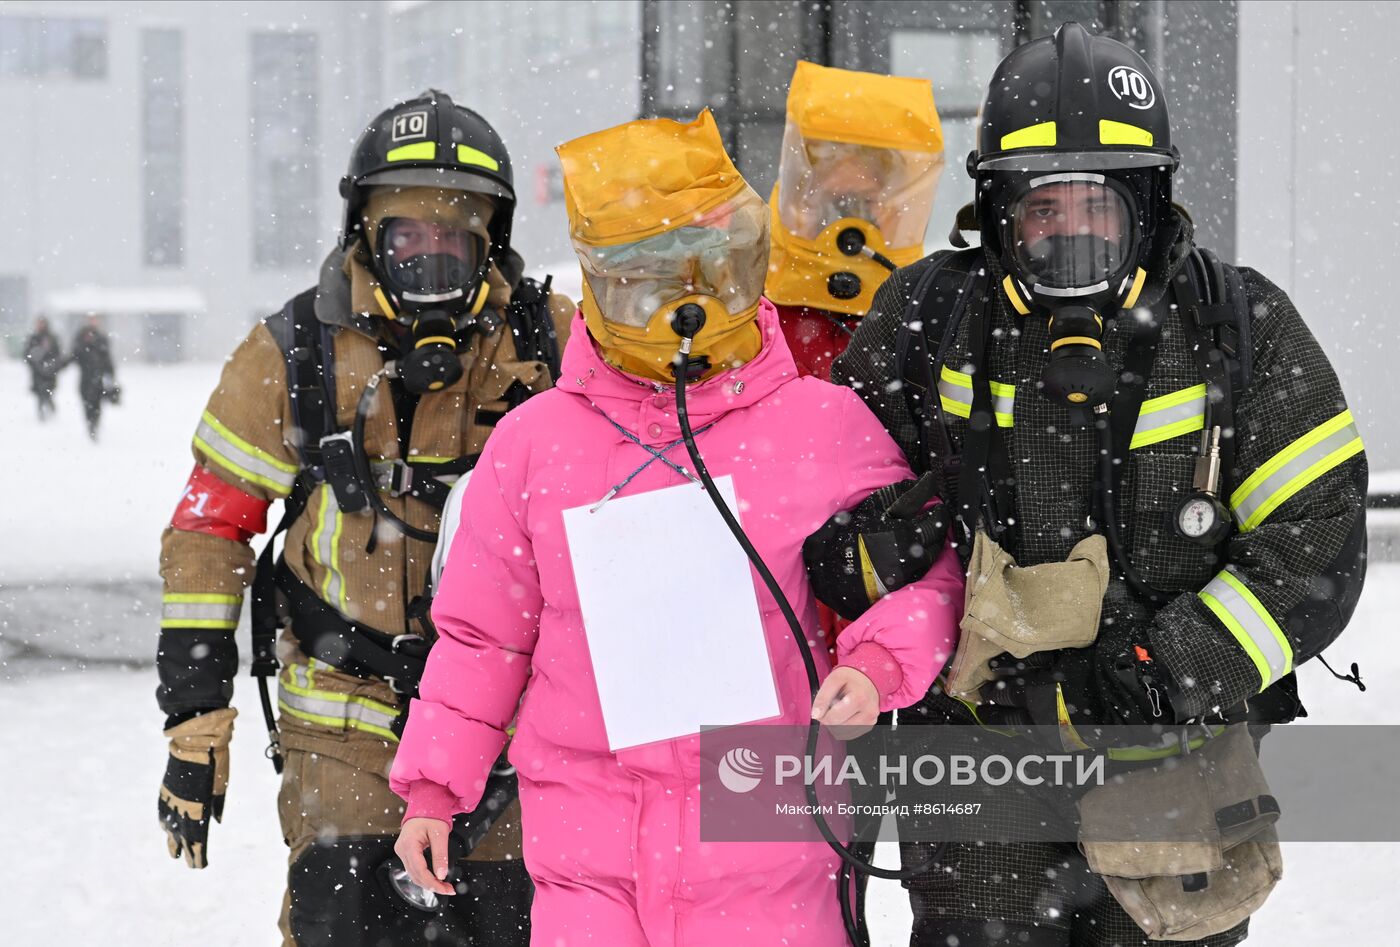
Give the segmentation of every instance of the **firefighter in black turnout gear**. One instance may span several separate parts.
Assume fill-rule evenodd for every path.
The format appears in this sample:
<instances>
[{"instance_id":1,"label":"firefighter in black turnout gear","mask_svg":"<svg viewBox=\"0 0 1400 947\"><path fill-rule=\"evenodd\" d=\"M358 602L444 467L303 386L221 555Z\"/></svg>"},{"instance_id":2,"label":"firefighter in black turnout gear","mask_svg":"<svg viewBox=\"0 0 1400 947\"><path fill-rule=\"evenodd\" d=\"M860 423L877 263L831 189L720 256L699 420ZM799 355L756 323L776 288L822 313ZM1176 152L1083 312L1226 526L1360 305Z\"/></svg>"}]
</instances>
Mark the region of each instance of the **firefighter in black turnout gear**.
<instances>
[{"instance_id":1,"label":"firefighter in black turnout gear","mask_svg":"<svg viewBox=\"0 0 1400 947\"><path fill-rule=\"evenodd\" d=\"M1171 200L1177 162L1162 88L1144 60L1125 45L1070 24L1011 53L995 72L982 110L977 150L968 158L976 199L958 218L977 221L981 247L940 252L892 274L833 371L833 380L856 389L904 449L916 471L934 473L953 513L964 556L1002 550L1021 567L1066 563L1073 550L1107 549L1106 591L1090 603L1096 635L1088 646L1041 651L1023 659L993 655L977 687L956 697L946 674L900 724L1043 724L1092 739L1096 724L1283 723L1303 714L1293 670L1331 645L1351 617L1365 578L1367 465L1359 433L1327 357L1285 293L1256 271L1233 267L1193 243L1191 218ZM1072 843L946 843L933 871L909 883L915 918L913 944L1140 945L1149 941ZM1248 917L1192 943L1220 947L1244 940ZM919 864L937 849L901 828L904 863ZM1035 821L1040 815L1030 807L997 817Z\"/></svg>"}]
</instances>

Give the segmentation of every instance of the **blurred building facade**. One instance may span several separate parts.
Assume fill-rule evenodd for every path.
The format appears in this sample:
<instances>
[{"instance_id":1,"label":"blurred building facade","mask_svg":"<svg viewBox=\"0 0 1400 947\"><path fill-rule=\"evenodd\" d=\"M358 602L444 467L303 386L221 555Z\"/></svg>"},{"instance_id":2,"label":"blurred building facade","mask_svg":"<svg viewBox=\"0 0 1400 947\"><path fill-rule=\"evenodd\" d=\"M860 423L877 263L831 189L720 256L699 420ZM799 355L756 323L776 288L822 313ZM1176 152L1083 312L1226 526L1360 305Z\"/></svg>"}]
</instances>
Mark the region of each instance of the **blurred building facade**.
<instances>
[{"instance_id":1,"label":"blurred building facade","mask_svg":"<svg viewBox=\"0 0 1400 947\"><path fill-rule=\"evenodd\" d=\"M311 283L341 224L338 186L352 144L370 117L393 101L438 86L495 123L512 151L520 196L516 242L532 264L576 267L568 247L552 147L562 140L637 116L641 16L639 0L543 5L548 15L524 16L519 2L375 2L29 2L9 0L0 5L0 111L19 138L0 165L0 197L13 226L0 229L0 341L13 355L37 315L47 314L66 340L89 311L101 314L121 358L160 362L222 358L253 322Z\"/></svg>"},{"instance_id":2,"label":"blurred building facade","mask_svg":"<svg viewBox=\"0 0 1400 947\"><path fill-rule=\"evenodd\" d=\"M0 228L0 339L12 352L36 315L48 311L64 333L99 302L122 357L158 361L220 358L253 321L311 282L339 227L338 184L351 143L370 116L391 102L435 85L497 125L513 154L520 200L515 241L536 271L552 270L566 289L577 286L553 147L563 140L641 115L687 118L712 107L740 167L764 196L773 184L789 77L796 59L930 78L943 121L949 159L925 243L944 246L954 211L972 196L962 162L972 147L976 109L993 67L1014 45L1072 19L1135 44L1163 78L1183 158L1176 193L1193 214L1202 242L1267 274L1291 293L1345 376L1360 417L1385 432L1386 368L1400 359L1400 342L1384 320L1386 282L1348 275L1386 271L1400 248L1400 222L1382 209L1397 187L1386 92L1400 81L1400 62L1389 52L1400 4L1286 0L548 0L260 2L6 0L0 7L0 112L19 138L0 165L0 200L14 226ZM1400 443L1369 435L1373 457L1400 468Z\"/></svg>"},{"instance_id":3,"label":"blurred building facade","mask_svg":"<svg viewBox=\"0 0 1400 947\"><path fill-rule=\"evenodd\" d=\"M326 239L334 237L345 151L378 93L379 59L371 39L383 14L377 4L138 2L93 3L9 2L0 7L0 95L6 122L23 137L0 164L0 189L9 217L25 226L0 228L0 329L12 342L36 314L48 313L65 336L96 302L120 357L157 361L221 357L259 315L310 281Z\"/></svg>"}]
</instances>

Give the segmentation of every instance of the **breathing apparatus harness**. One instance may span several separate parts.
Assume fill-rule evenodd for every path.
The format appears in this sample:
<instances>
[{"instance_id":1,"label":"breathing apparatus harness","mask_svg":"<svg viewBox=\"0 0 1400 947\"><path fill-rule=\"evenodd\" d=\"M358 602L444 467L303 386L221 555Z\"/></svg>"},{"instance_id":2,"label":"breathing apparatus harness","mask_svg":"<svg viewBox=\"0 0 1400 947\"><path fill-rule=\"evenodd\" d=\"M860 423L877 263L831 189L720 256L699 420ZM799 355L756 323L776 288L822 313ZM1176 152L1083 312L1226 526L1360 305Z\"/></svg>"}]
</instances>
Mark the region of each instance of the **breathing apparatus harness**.
<instances>
[{"instance_id":1,"label":"breathing apparatus harness","mask_svg":"<svg viewBox=\"0 0 1400 947\"><path fill-rule=\"evenodd\" d=\"M264 321L283 354L290 406L300 445L301 468L282 518L259 557L253 585L252 606L253 655L252 674L257 679L269 740L267 755L280 773L282 759L268 683L280 670L275 652L276 638L284 622L278 599L285 598L299 642L309 655L357 676L385 679L403 698L414 695L434 633L428 614L431 599L425 595L410 602L409 617L419 623L422 633L394 635L345 618L297 579L275 549L275 538L300 517L320 484L329 485L342 512L353 513L371 508L405 534L424 542L435 542L438 533L412 527L391 511L379 493L385 489L395 496L408 495L441 509L451 489L437 477L466 474L475 465L475 454L444 463L391 462L374 471L363 448L365 423L375 393L385 380L395 378L397 367L392 361L372 377L358 403L355 421L350 430L339 429L335 416L336 381L333 328L314 315L315 288L301 293ZM548 306L550 279L541 284L523 278L504 314L521 360L542 360L557 379L560 359ZM505 393L510 408L523 401L530 393L519 383ZM499 321L482 324L482 331L492 332Z\"/></svg>"},{"instance_id":2,"label":"breathing apparatus harness","mask_svg":"<svg viewBox=\"0 0 1400 947\"><path fill-rule=\"evenodd\" d=\"M689 418L686 397L687 384L700 378L709 368L708 358L691 356L693 340L703 326L706 316L702 306L690 303L678 306L671 318L672 329L682 338L671 368L676 379L675 398L679 425L688 455L702 486L773 598L789 628L804 665L812 700L816 698L821 685L815 660L798 618L789 600L719 492L700 453ZM843 865L838 877L838 892L847 932L855 945L869 944L862 923L853 914L848 894L852 870L885 879L904 881L926 873L932 869L939 855L938 850L926 861L911 868L897 869L877 867L840 841L825 819L815 785L806 780L805 791L814 822L826 843L841 858ZM820 730L820 722L812 719L803 755L809 766L816 753Z\"/></svg>"},{"instance_id":3,"label":"breathing apparatus harness","mask_svg":"<svg viewBox=\"0 0 1400 947\"><path fill-rule=\"evenodd\" d=\"M982 250L943 253L926 269L914 287L895 348L911 413L920 420L920 453L931 463L941 462L944 483L957 483L957 516L962 526L961 555L970 556L972 539L980 524L1003 546L1014 541L1015 526L1012 467L995 418L990 379L985 369L990 326L987 317L992 303ZM1230 519L1221 502L1222 479L1234 469L1233 410L1236 393L1248 386L1252 348L1247 301L1239 273L1206 250L1193 246L1169 288L1206 387L1202 446L1190 490L1172 518L1184 540L1215 549L1230 533ZM1130 331L1123 368L1116 379L1102 351L1102 330L1090 332L1084 321L1102 319L1086 307L1073 307L1067 319L1062 310L1051 317L1061 326L1051 329L1051 353L1042 378L1047 398L1065 405L1085 427L1092 423L1098 435L1100 464L1095 486L1094 519L1102 528L1118 570L1137 597L1157 607L1170 598L1144 581L1122 541L1116 504L1122 470L1151 375L1164 319L1156 311L1140 310L1119 315ZM964 319L969 318L968 339L973 361L972 403L961 452L953 449L935 378ZM1117 383L1105 389L1100 380L1105 376Z\"/></svg>"}]
</instances>

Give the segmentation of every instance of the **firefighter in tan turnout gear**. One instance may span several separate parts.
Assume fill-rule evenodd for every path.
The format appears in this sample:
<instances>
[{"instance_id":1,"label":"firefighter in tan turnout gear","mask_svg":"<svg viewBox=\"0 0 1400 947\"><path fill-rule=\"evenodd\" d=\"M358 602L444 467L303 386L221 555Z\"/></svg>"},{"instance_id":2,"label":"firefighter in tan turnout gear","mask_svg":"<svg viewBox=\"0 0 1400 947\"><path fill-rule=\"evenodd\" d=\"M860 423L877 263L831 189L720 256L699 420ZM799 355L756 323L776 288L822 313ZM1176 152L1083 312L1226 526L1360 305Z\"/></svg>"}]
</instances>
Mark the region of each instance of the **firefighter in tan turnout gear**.
<instances>
[{"instance_id":1,"label":"firefighter in tan turnout gear","mask_svg":"<svg viewBox=\"0 0 1400 947\"><path fill-rule=\"evenodd\" d=\"M522 275L524 264L509 244L515 196L509 158L497 133L480 116L433 90L381 113L360 138L341 188L346 214L340 245L324 262L318 284L257 325L235 351L198 422L193 443L195 466L162 542L163 606L158 663L170 754L158 808L172 855L204 868L210 817L221 819L235 711L229 705L239 657L234 635L246 589L252 583L253 657L282 786L277 806L291 861L280 924L286 944L526 944L532 890L521 860L519 815L512 772L498 766L484 804L457 831L456 897L437 905L403 880L390 856L404 809L386 782L401 722L431 642L429 570L442 508L452 481L468 473L494 425L510 408L551 385L573 304ZM283 501L284 552L274 558L272 542L256 566L248 541L266 529L268 508ZM274 728L266 683L274 674L279 712Z\"/></svg>"}]
</instances>

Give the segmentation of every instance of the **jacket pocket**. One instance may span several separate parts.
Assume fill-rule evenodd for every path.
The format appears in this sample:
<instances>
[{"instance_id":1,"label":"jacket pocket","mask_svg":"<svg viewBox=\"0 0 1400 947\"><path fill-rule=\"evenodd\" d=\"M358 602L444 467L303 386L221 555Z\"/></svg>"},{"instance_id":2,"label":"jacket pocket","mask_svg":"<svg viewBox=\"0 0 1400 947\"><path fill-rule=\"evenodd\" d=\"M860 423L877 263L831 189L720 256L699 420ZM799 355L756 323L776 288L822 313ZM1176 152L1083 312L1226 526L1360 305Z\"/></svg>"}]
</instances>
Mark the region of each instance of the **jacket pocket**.
<instances>
[{"instance_id":1,"label":"jacket pocket","mask_svg":"<svg viewBox=\"0 0 1400 947\"><path fill-rule=\"evenodd\" d=\"M1193 437L1183 436L1161 444L1131 451L1116 509L1134 565L1150 585L1167 592L1183 592L1200 589L1220 569L1216 549L1188 541L1177 530L1175 522L1179 506L1192 492L1197 455L1192 449Z\"/></svg>"}]
</instances>

